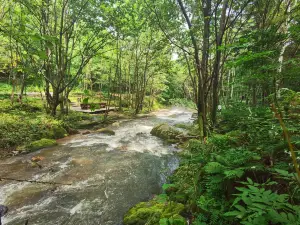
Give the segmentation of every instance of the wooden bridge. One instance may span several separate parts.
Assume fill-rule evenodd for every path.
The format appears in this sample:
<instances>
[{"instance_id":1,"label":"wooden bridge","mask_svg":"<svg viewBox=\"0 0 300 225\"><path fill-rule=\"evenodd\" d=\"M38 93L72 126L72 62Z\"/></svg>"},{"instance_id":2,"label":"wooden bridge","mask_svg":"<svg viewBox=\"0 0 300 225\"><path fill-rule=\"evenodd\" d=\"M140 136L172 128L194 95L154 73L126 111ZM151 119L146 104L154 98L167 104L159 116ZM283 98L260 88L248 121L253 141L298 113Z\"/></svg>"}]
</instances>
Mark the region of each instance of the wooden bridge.
<instances>
[{"instance_id":1,"label":"wooden bridge","mask_svg":"<svg viewBox=\"0 0 300 225\"><path fill-rule=\"evenodd\" d=\"M82 109L82 107L81 106L76 104L77 103L71 103L70 108L70 109L74 111L86 113L93 114L99 114L111 111L116 111L120 108L119 107L111 106L102 107L98 109L93 110L93 111L90 109Z\"/></svg>"}]
</instances>

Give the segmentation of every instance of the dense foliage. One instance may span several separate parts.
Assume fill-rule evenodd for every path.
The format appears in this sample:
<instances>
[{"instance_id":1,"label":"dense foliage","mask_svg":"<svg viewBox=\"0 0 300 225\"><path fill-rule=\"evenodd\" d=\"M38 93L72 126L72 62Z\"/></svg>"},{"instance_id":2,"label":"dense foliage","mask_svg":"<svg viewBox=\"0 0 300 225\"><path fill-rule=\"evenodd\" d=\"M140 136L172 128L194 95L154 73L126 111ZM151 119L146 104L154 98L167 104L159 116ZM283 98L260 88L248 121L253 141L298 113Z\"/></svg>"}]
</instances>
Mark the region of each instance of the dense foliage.
<instances>
[{"instance_id":1,"label":"dense foliage","mask_svg":"<svg viewBox=\"0 0 300 225\"><path fill-rule=\"evenodd\" d=\"M192 224L198 225L233 224L260 225L277 224L300 224L300 187L299 178L292 163L291 154L278 121L273 112L267 107L254 108L245 106L245 104L237 104L222 111L221 121L217 130L203 143L196 139L192 139L185 144L185 150L180 154L182 159L180 166L170 178L170 183L163 185L164 193L152 201L151 205L163 201L167 205L175 202L184 204L186 208L173 217L184 216ZM293 93L293 98L287 96L280 101L280 108L289 105L289 110L284 113L284 122L288 127L293 147L297 150L300 146L300 121L298 105L293 105L300 98ZM156 224L186 224L186 221L169 221L169 217L159 216L150 208L140 224L146 224L155 218ZM193 126L179 124L175 127L185 128L190 132L195 132ZM129 214L142 207L147 208L145 204L134 207ZM125 224L133 224L128 215L124 220ZM299 150L297 153L299 162Z\"/></svg>"}]
</instances>

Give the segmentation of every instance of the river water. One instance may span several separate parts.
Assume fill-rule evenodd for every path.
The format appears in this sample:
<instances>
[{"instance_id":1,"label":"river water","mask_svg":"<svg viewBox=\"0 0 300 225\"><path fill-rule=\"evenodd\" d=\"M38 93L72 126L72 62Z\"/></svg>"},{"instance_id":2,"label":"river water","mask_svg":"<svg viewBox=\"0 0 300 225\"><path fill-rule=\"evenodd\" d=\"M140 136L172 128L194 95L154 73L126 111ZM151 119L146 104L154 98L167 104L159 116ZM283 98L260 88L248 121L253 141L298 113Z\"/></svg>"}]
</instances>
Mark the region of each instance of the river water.
<instances>
[{"instance_id":1,"label":"river water","mask_svg":"<svg viewBox=\"0 0 300 225\"><path fill-rule=\"evenodd\" d=\"M0 161L0 176L9 178L61 183L66 185L43 184L9 181L0 181L0 203L9 206L9 213L2 219L3 225L23 225L27 219L30 225L86 225L100 224L105 225L115 225L122 224L122 219L127 210L139 202L148 199L161 192L161 185L166 181L166 177L178 166L178 159L173 153L178 150L174 146L166 145L158 138L151 136L150 131L157 124L164 122L172 124L190 122L191 112L182 109L175 108L168 110L162 110L157 112L151 117L122 121L111 127L116 133L113 137L103 134L76 135L69 138L57 146L41 150L37 152ZM35 156L45 157L40 163L42 168L31 166L30 159Z\"/></svg>"}]
</instances>

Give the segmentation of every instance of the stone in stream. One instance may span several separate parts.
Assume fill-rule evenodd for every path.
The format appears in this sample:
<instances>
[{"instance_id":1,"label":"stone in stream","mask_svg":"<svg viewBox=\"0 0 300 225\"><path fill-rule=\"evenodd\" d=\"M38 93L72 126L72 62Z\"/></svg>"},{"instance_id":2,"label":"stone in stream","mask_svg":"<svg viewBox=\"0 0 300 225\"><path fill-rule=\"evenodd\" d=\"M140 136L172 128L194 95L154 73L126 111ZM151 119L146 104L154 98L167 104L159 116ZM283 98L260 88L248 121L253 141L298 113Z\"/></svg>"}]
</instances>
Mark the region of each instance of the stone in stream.
<instances>
[{"instance_id":1,"label":"stone in stream","mask_svg":"<svg viewBox=\"0 0 300 225\"><path fill-rule=\"evenodd\" d=\"M176 142L177 137L183 133L177 130L173 127L165 123L164 123L156 126L152 129L150 133L155 136L162 138L163 140L167 140L167 141L172 143Z\"/></svg>"},{"instance_id":2,"label":"stone in stream","mask_svg":"<svg viewBox=\"0 0 300 225\"><path fill-rule=\"evenodd\" d=\"M1 219L8 211L8 207L4 206L5 205L0 205L0 225L2 224Z\"/></svg>"},{"instance_id":3,"label":"stone in stream","mask_svg":"<svg viewBox=\"0 0 300 225\"><path fill-rule=\"evenodd\" d=\"M97 133L101 133L109 135L115 135L115 131L112 130L107 128L101 128L103 129L99 129L98 128Z\"/></svg>"},{"instance_id":4,"label":"stone in stream","mask_svg":"<svg viewBox=\"0 0 300 225\"><path fill-rule=\"evenodd\" d=\"M86 135L92 133L89 131L86 131L82 132L82 135Z\"/></svg>"}]
</instances>

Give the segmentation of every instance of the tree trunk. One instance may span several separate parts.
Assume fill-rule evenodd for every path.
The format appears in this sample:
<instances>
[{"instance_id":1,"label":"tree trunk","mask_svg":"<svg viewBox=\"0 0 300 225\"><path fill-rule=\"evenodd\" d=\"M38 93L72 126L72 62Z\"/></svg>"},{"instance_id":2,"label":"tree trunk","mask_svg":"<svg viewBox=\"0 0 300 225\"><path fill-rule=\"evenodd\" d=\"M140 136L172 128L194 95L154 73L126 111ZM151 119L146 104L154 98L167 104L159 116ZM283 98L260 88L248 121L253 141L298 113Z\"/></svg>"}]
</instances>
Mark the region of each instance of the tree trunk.
<instances>
[{"instance_id":1,"label":"tree trunk","mask_svg":"<svg viewBox=\"0 0 300 225\"><path fill-rule=\"evenodd\" d=\"M25 77L24 73L22 78L21 85L20 94L19 97L21 101L23 98L25 87Z\"/></svg>"},{"instance_id":2,"label":"tree trunk","mask_svg":"<svg viewBox=\"0 0 300 225\"><path fill-rule=\"evenodd\" d=\"M209 21L208 16L210 13L211 1L207 0L207 2L204 0L202 1L203 9L203 13L205 20L203 40L202 62L200 62L199 53L199 48L197 44L196 38L194 34L192 24L188 16L185 8L181 0L177 0L180 7L182 13L188 25L190 38L194 49L194 55L195 65L197 73L198 79L198 99L197 103L198 117L199 129L201 140L206 136L206 112L205 91L206 91L205 87L205 83L207 75L207 65L208 55L209 33Z\"/></svg>"},{"instance_id":3,"label":"tree trunk","mask_svg":"<svg viewBox=\"0 0 300 225\"><path fill-rule=\"evenodd\" d=\"M216 123L216 119L217 109L219 102L218 89L220 68L221 60L221 52L219 48L222 45L223 37L225 30L226 15L226 11L228 7L228 1L230 0L225 0L223 4L221 16L220 21L220 25L219 30L218 32L216 27L216 56L214 65L213 76L212 80L213 78L212 95L213 93L212 100L212 121L215 126Z\"/></svg>"},{"instance_id":4,"label":"tree trunk","mask_svg":"<svg viewBox=\"0 0 300 225\"><path fill-rule=\"evenodd\" d=\"M252 105L255 106L257 105L256 90L256 84L253 84L252 87Z\"/></svg>"}]
</instances>

